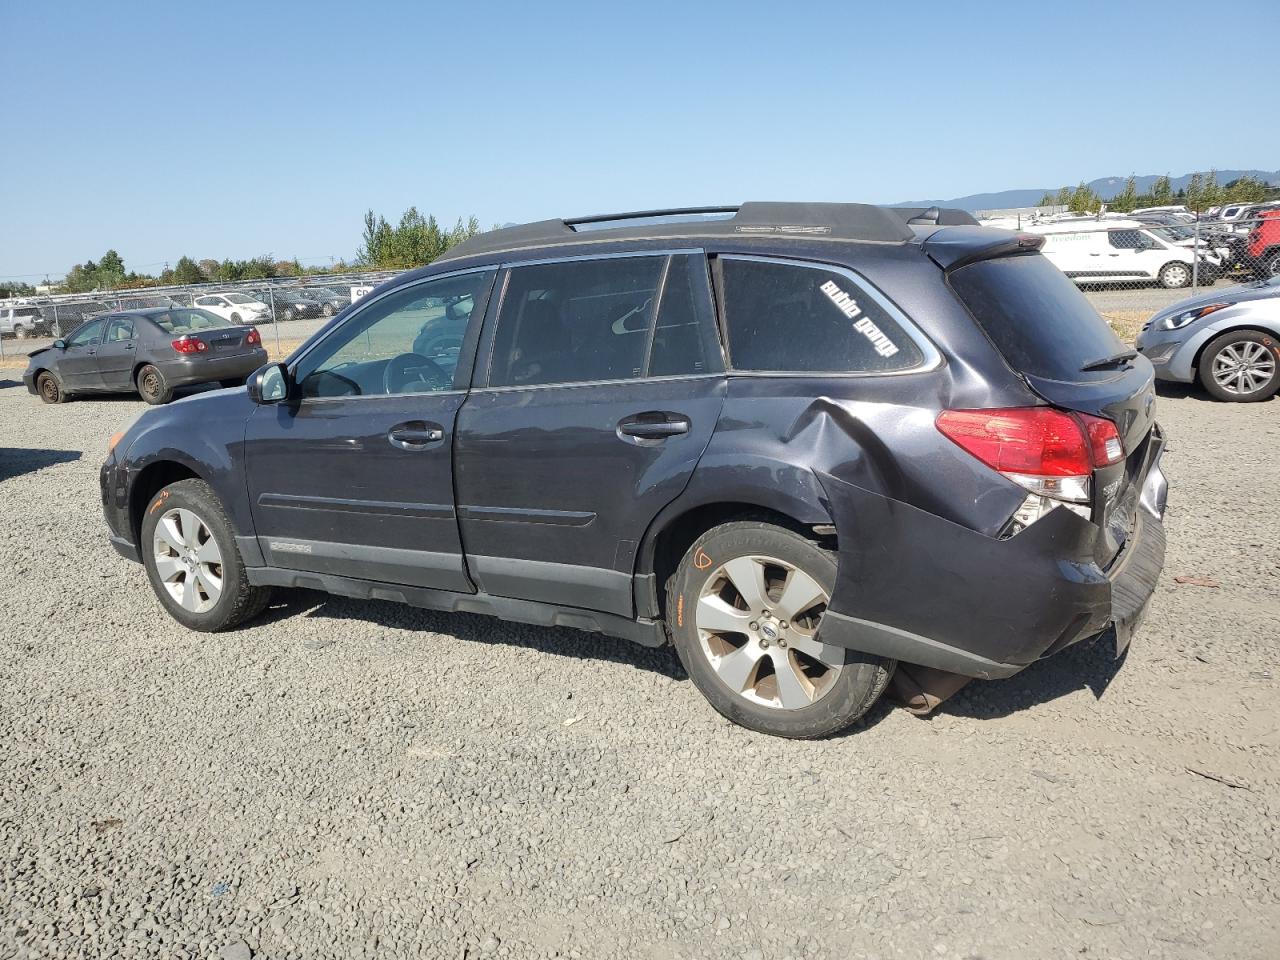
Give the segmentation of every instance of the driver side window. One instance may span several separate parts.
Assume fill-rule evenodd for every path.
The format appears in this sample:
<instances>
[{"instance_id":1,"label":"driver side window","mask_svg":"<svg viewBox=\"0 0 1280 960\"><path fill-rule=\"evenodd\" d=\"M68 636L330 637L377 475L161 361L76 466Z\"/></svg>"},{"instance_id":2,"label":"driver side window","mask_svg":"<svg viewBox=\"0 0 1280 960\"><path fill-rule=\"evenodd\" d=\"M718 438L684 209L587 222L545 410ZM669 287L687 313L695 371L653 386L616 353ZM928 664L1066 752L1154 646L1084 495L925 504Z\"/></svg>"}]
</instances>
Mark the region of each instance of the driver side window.
<instances>
[{"instance_id":1,"label":"driver side window","mask_svg":"<svg viewBox=\"0 0 1280 960\"><path fill-rule=\"evenodd\" d=\"M78 347L97 341L102 331L103 321L95 320L83 325L65 340L68 347Z\"/></svg>"},{"instance_id":2,"label":"driver side window","mask_svg":"<svg viewBox=\"0 0 1280 960\"><path fill-rule=\"evenodd\" d=\"M459 375L459 359L471 318L481 319L496 271L486 270L414 284L383 297L358 312L302 359L294 375L303 398L384 395L443 391L465 387Z\"/></svg>"}]
</instances>

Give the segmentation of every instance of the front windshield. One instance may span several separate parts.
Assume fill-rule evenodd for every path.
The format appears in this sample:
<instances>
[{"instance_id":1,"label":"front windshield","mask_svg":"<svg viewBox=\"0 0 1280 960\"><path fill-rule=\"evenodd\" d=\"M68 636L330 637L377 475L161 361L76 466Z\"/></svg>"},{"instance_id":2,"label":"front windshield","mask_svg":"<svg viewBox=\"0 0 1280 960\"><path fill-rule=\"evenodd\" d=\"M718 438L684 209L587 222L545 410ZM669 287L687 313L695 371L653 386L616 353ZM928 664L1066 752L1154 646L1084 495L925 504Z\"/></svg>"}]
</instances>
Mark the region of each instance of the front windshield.
<instances>
[{"instance_id":1,"label":"front windshield","mask_svg":"<svg viewBox=\"0 0 1280 960\"><path fill-rule=\"evenodd\" d=\"M173 309L167 313L153 315L149 318L166 332L173 334L185 334L199 331L232 327L231 323L219 316L208 311L194 308Z\"/></svg>"},{"instance_id":2,"label":"front windshield","mask_svg":"<svg viewBox=\"0 0 1280 960\"><path fill-rule=\"evenodd\" d=\"M253 299L242 294L227 294L226 298L230 303L245 304L254 302Z\"/></svg>"}]
</instances>

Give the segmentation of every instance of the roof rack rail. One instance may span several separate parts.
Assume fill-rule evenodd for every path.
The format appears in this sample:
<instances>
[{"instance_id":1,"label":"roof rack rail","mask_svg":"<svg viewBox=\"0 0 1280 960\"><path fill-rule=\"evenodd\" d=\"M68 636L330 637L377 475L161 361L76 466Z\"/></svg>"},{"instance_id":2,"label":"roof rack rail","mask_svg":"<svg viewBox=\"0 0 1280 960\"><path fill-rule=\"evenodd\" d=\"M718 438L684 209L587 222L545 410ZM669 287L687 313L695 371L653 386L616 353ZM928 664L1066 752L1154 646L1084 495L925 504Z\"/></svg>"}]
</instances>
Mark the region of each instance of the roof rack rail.
<instances>
[{"instance_id":1,"label":"roof rack rail","mask_svg":"<svg viewBox=\"0 0 1280 960\"><path fill-rule=\"evenodd\" d=\"M723 214L736 214L740 208L737 204L730 206L710 206L675 208L628 212L613 214L602 214L571 218L567 218L563 221L566 225L573 226L616 221L622 223L629 220L652 219L685 216L693 216Z\"/></svg>"},{"instance_id":2,"label":"roof rack rail","mask_svg":"<svg viewBox=\"0 0 1280 960\"><path fill-rule=\"evenodd\" d=\"M775 236L900 243L916 238L900 211L869 204L853 203L751 202L739 205L674 208L546 220L502 228L478 235L446 251L441 259L454 260L481 254L570 243L615 240L676 239L716 236ZM969 224L976 222L965 213L967 219L954 221Z\"/></svg>"}]
</instances>

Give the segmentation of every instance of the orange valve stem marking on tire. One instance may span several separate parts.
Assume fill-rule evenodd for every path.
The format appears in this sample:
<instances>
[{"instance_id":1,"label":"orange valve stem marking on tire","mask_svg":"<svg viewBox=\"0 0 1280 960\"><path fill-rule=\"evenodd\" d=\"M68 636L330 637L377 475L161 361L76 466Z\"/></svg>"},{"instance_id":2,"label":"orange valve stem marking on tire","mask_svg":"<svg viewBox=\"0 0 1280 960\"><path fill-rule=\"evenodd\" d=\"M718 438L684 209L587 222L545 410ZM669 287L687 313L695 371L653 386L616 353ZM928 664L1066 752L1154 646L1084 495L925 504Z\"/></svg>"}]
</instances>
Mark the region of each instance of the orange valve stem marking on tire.
<instances>
[{"instance_id":1,"label":"orange valve stem marking on tire","mask_svg":"<svg viewBox=\"0 0 1280 960\"><path fill-rule=\"evenodd\" d=\"M149 513L153 513L169 498L169 491L166 489L161 492L150 508Z\"/></svg>"},{"instance_id":2,"label":"orange valve stem marking on tire","mask_svg":"<svg viewBox=\"0 0 1280 960\"><path fill-rule=\"evenodd\" d=\"M677 610L677 623L678 627L683 627L683 609L684 605L683 598L683 593L678 597Z\"/></svg>"},{"instance_id":3,"label":"orange valve stem marking on tire","mask_svg":"<svg viewBox=\"0 0 1280 960\"><path fill-rule=\"evenodd\" d=\"M704 570L710 567L714 561L700 547L694 558L694 567L699 570Z\"/></svg>"}]
</instances>

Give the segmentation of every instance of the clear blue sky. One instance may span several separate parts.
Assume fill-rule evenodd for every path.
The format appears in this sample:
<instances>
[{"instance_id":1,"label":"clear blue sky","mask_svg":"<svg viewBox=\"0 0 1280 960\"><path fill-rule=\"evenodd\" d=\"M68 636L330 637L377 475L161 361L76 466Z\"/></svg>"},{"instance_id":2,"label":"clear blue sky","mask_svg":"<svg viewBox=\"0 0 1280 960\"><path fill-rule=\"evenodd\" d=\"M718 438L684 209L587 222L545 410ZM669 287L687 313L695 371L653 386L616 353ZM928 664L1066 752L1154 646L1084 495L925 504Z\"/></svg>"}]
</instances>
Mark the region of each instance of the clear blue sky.
<instances>
[{"instance_id":1,"label":"clear blue sky","mask_svg":"<svg viewBox=\"0 0 1280 960\"><path fill-rule=\"evenodd\" d=\"M483 224L627 209L771 199L896 201L1059 184L1108 175L1280 166L1280 126L1271 114L1252 43L1228 44L1216 58L1207 39L1274 33L1280 18L1275 0L1252 0L1217 6L1194 3L745 2L447 3L121 3L0 0L4 145L0 152L0 277L64 273L72 265L116 247L129 267L150 273L180 257L350 257L358 246L362 213L369 206L393 220L410 204L447 222L474 213Z\"/></svg>"}]
</instances>

